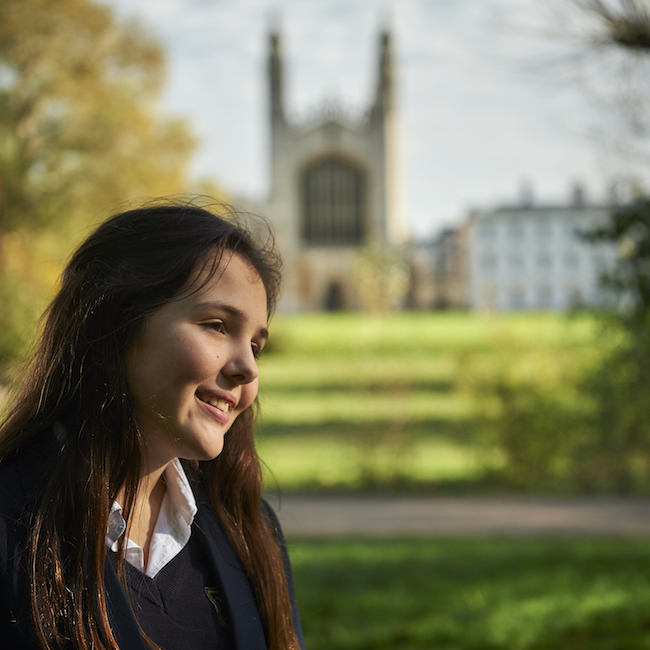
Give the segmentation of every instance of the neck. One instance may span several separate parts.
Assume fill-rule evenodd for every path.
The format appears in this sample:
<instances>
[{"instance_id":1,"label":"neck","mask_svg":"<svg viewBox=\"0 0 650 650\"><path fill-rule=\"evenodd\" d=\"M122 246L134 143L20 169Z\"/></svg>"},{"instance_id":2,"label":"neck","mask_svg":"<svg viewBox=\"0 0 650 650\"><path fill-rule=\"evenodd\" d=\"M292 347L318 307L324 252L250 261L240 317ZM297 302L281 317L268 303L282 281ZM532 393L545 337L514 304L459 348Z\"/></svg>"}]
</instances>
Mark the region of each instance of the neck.
<instances>
[{"instance_id":1,"label":"neck","mask_svg":"<svg viewBox=\"0 0 650 650\"><path fill-rule=\"evenodd\" d=\"M134 503L128 517L126 535L143 549L145 558L145 569L148 563L150 547L155 526L166 491L166 486L162 477L168 463L152 468L148 468L141 477ZM125 491L123 487L118 494L117 499L118 503L124 504Z\"/></svg>"},{"instance_id":2,"label":"neck","mask_svg":"<svg viewBox=\"0 0 650 650\"><path fill-rule=\"evenodd\" d=\"M164 486L164 482L162 479L164 472L167 467L168 463L161 466L156 466L155 468L146 470L141 477L137 495L136 498L136 502L149 500L154 492L159 488L160 484Z\"/></svg>"},{"instance_id":3,"label":"neck","mask_svg":"<svg viewBox=\"0 0 650 650\"><path fill-rule=\"evenodd\" d=\"M161 479L170 461L163 463L156 463L146 462L144 470L140 477L137 493L135 497L133 510L137 509L138 505L149 501L155 492L160 489L159 484L165 485ZM116 499L123 508L125 504L125 489L123 485L117 494Z\"/></svg>"}]
</instances>

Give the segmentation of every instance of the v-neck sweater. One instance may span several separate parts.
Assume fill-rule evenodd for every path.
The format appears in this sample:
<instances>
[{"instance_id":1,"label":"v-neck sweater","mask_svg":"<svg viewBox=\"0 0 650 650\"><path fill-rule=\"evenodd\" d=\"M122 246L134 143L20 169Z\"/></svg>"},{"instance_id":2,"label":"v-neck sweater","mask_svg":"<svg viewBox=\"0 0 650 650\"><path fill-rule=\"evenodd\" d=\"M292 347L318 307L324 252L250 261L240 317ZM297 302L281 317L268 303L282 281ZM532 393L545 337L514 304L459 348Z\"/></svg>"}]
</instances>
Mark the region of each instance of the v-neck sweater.
<instances>
[{"instance_id":1,"label":"v-neck sweater","mask_svg":"<svg viewBox=\"0 0 650 650\"><path fill-rule=\"evenodd\" d=\"M233 644L228 623L229 615L216 580L204 556L200 542L193 535L181 551L151 578L125 561L124 566L127 589L127 597L131 603L133 613L146 636L163 650L215 650L232 650Z\"/></svg>"}]
</instances>

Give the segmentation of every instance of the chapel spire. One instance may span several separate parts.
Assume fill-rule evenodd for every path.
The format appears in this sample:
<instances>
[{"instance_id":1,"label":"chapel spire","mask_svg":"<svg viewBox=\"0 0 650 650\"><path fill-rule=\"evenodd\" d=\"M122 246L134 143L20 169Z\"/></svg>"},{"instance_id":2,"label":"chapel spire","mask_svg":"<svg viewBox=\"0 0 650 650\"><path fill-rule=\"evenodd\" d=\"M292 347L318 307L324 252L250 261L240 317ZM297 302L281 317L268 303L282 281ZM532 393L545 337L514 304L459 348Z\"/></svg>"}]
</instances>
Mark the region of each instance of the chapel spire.
<instances>
[{"instance_id":1,"label":"chapel spire","mask_svg":"<svg viewBox=\"0 0 650 650\"><path fill-rule=\"evenodd\" d=\"M270 33L269 38L268 76L269 82L271 122L275 124L279 122L284 123L285 119L283 103L283 75L280 38L279 33L275 30Z\"/></svg>"}]
</instances>

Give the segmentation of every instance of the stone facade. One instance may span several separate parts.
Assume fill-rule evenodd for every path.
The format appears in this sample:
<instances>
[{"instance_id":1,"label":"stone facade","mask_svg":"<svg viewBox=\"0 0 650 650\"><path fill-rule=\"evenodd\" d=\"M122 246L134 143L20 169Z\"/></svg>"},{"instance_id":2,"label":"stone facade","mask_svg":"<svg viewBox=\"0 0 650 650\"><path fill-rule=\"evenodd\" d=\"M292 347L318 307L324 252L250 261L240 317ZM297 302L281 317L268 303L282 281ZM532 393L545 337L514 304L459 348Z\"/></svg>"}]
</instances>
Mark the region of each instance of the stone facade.
<instances>
[{"instance_id":1,"label":"stone facade","mask_svg":"<svg viewBox=\"0 0 650 650\"><path fill-rule=\"evenodd\" d=\"M357 258L367 250L393 250L405 243L406 233L399 207L396 173L396 112L394 104L394 76L390 34L381 33L376 97L363 118L353 119L334 105L325 106L315 117L304 123L289 122L285 111L283 95L283 66L280 35L270 34L268 70L271 140L271 191L267 213L274 229L285 266L284 292L279 305L281 311L298 311L328 309L357 309L364 306L356 275Z\"/></svg>"},{"instance_id":2,"label":"stone facade","mask_svg":"<svg viewBox=\"0 0 650 650\"><path fill-rule=\"evenodd\" d=\"M444 228L433 240L414 243L409 247L408 260L410 275L410 290L406 307L413 309L466 309L468 305L468 270L467 247L468 225L465 221L460 226Z\"/></svg>"}]
</instances>

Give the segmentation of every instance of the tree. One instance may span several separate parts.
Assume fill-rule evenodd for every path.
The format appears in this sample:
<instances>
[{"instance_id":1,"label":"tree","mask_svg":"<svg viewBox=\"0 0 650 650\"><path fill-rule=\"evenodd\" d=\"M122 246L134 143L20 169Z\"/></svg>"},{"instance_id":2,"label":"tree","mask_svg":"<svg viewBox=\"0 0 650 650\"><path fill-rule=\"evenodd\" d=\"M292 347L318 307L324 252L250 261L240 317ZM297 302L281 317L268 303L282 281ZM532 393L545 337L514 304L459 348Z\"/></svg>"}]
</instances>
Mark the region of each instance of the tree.
<instances>
[{"instance_id":1,"label":"tree","mask_svg":"<svg viewBox=\"0 0 650 650\"><path fill-rule=\"evenodd\" d=\"M11 358L25 324L24 303L44 303L52 277L52 258L58 258L55 267L88 226L101 220L112 207L137 197L174 194L186 190L186 168L195 143L183 121L161 116L157 104L164 76L165 61L162 49L138 24L118 22L108 7L89 0L3 0L0 4L0 275L0 357Z\"/></svg>"},{"instance_id":2,"label":"tree","mask_svg":"<svg viewBox=\"0 0 650 650\"><path fill-rule=\"evenodd\" d=\"M550 0L557 9L554 24L565 44L572 47L566 60L587 92L592 104L604 109L606 121L594 130L622 169L635 170L646 169L650 160L650 83L650 0L571 0L564 2ZM625 175L630 176L636 172L627 171Z\"/></svg>"},{"instance_id":3,"label":"tree","mask_svg":"<svg viewBox=\"0 0 650 650\"><path fill-rule=\"evenodd\" d=\"M355 274L361 303L365 309L377 313L387 313L396 309L401 305L409 289L409 282L408 273L405 267L402 255L398 252L376 247L369 247L364 249L357 255L355 267Z\"/></svg>"}]
</instances>

